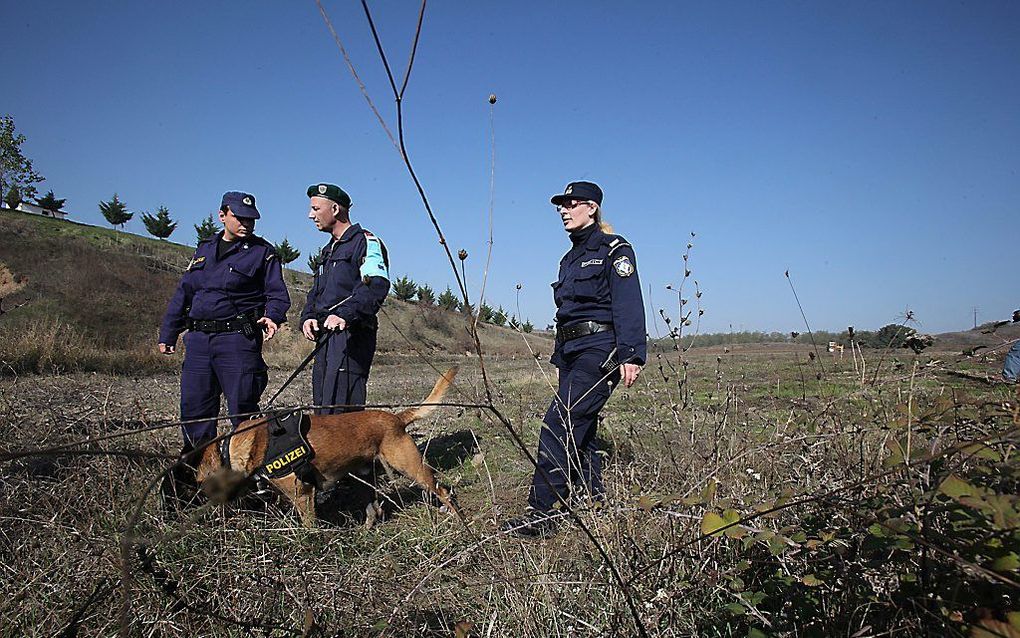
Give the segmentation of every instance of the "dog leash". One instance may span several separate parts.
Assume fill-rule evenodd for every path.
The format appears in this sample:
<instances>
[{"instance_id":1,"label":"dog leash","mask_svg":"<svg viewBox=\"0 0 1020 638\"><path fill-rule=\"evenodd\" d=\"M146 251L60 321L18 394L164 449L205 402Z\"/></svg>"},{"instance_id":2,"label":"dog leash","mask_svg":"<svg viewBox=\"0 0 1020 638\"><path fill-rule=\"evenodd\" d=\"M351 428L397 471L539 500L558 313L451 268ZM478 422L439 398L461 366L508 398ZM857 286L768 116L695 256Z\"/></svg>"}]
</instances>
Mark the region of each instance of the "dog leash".
<instances>
[{"instance_id":1,"label":"dog leash","mask_svg":"<svg viewBox=\"0 0 1020 638\"><path fill-rule=\"evenodd\" d=\"M265 405L267 410L288 386L303 370L313 359L316 355L329 340L330 333L333 332L322 329L317 339L316 346L306 357ZM326 313L331 312L350 299L354 295L350 295L327 309Z\"/></svg>"}]
</instances>

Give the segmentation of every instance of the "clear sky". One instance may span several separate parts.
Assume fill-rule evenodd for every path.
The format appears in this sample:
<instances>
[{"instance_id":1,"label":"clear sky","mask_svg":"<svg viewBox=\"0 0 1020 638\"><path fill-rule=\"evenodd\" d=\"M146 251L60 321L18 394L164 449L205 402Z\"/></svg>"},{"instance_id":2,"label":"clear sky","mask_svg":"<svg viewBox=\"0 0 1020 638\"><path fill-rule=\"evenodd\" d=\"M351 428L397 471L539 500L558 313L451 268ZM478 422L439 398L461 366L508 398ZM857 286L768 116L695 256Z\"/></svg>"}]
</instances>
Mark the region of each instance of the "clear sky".
<instances>
[{"instance_id":1,"label":"clear sky","mask_svg":"<svg viewBox=\"0 0 1020 638\"><path fill-rule=\"evenodd\" d=\"M1006 318L1020 303L1016 288L1020 178L1020 2L990 0L977 2L431 2L427 10L416 63L405 98L407 147L452 246L469 250L468 279L476 299L489 234L489 93L497 93L494 247L487 294L492 304L515 308L518 282L522 314L541 328L554 313L549 285L568 242L548 198L573 179L591 179L604 186L606 218L636 247L639 273L653 308L676 306L665 285L679 282L689 232L697 232L690 265L703 290L703 331L804 329L784 272L788 268L813 329L877 328L913 310L925 331L970 328L976 306L979 321ZM387 242L394 273L442 289L454 280L404 166L358 91L312 0L242 2L40 1L2 4L0 113L10 113L28 139L23 148L77 221L102 224L97 203L117 192L133 211L166 205L182 224L171 240L193 243L192 225L216 208L223 190L248 190L257 196L263 216L257 232L276 242L285 236L303 252L299 264L326 239L308 222L305 189L312 181L334 181L349 190L355 203L352 216ZM358 2L324 2L378 108L393 122L389 88ZM405 65L419 5L395 1L371 3L385 46L398 75ZM145 233L137 218L127 229Z\"/></svg>"}]
</instances>

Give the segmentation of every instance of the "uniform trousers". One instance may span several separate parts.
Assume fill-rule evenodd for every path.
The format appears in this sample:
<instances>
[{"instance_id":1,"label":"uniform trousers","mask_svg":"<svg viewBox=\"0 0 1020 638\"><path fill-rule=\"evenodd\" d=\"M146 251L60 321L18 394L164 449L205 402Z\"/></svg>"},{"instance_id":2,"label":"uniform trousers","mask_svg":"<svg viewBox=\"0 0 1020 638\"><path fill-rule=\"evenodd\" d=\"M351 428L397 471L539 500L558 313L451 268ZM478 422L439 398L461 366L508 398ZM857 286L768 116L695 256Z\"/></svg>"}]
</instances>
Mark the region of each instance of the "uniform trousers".
<instances>
[{"instance_id":1,"label":"uniform trousers","mask_svg":"<svg viewBox=\"0 0 1020 638\"><path fill-rule=\"evenodd\" d=\"M1003 379L1010 382L1017 382L1020 377L1020 341L1016 341L1006 355L1002 372Z\"/></svg>"},{"instance_id":2,"label":"uniform trousers","mask_svg":"<svg viewBox=\"0 0 1020 638\"><path fill-rule=\"evenodd\" d=\"M543 420L544 424L540 436L536 471L534 475L529 497L530 506L541 511L551 510L557 501L557 495L567 499L572 489L582 489L596 499L603 497L604 489L601 473L601 462L596 443L597 417L620 379L619 367L614 365L608 374L600 368L610 354L611 345L604 348L588 348L576 353L559 357L559 374L557 395L551 403Z\"/></svg>"},{"instance_id":3,"label":"uniform trousers","mask_svg":"<svg viewBox=\"0 0 1020 638\"><path fill-rule=\"evenodd\" d=\"M312 376L313 404L323 406L349 406L347 407L329 407L316 409L316 414L331 414L363 410L367 399L367 382L376 344L376 331L366 329L357 329L356 333L348 329L329 334L327 344L317 353L313 367Z\"/></svg>"},{"instance_id":4,"label":"uniform trousers","mask_svg":"<svg viewBox=\"0 0 1020 638\"><path fill-rule=\"evenodd\" d=\"M248 337L238 332L208 333L189 330L184 336L185 352L181 380L181 420L210 419L182 425L186 450L218 436L215 417L219 415L221 393L226 399L229 415L258 412L260 398L267 385L267 368L262 355L262 330L257 330L254 336ZM247 417L236 417L231 419L234 428Z\"/></svg>"}]
</instances>

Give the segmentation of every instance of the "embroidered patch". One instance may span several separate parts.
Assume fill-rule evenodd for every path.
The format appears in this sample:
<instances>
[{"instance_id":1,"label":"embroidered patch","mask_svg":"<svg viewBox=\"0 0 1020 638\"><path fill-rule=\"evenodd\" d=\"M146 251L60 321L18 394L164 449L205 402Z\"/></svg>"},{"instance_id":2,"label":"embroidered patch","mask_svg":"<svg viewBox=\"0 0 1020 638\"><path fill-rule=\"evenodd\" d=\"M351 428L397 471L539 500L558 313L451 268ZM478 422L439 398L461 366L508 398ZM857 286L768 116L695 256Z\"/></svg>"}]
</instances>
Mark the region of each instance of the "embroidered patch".
<instances>
[{"instance_id":1,"label":"embroidered patch","mask_svg":"<svg viewBox=\"0 0 1020 638\"><path fill-rule=\"evenodd\" d=\"M590 259L592 260L585 261L581 263L581 268L587 267L591 265L602 265L605 261L602 259Z\"/></svg>"},{"instance_id":2,"label":"embroidered patch","mask_svg":"<svg viewBox=\"0 0 1020 638\"><path fill-rule=\"evenodd\" d=\"M327 191L327 186L323 184L321 184L317 187L319 194L325 194Z\"/></svg>"},{"instance_id":3,"label":"embroidered patch","mask_svg":"<svg viewBox=\"0 0 1020 638\"><path fill-rule=\"evenodd\" d=\"M628 256L621 256L614 261L613 265L616 272L620 277L629 277L636 271Z\"/></svg>"},{"instance_id":4,"label":"embroidered patch","mask_svg":"<svg viewBox=\"0 0 1020 638\"><path fill-rule=\"evenodd\" d=\"M244 197L242 201L244 205L251 206L253 205L252 198L250 197Z\"/></svg>"},{"instance_id":5,"label":"embroidered patch","mask_svg":"<svg viewBox=\"0 0 1020 638\"><path fill-rule=\"evenodd\" d=\"M572 194L573 189L573 185L568 185L565 190L565 192L564 194L568 195Z\"/></svg>"},{"instance_id":6,"label":"embroidered patch","mask_svg":"<svg viewBox=\"0 0 1020 638\"><path fill-rule=\"evenodd\" d=\"M206 257L204 256L197 256L191 260L186 270L190 271L195 267L201 264L205 261Z\"/></svg>"}]
</instances>

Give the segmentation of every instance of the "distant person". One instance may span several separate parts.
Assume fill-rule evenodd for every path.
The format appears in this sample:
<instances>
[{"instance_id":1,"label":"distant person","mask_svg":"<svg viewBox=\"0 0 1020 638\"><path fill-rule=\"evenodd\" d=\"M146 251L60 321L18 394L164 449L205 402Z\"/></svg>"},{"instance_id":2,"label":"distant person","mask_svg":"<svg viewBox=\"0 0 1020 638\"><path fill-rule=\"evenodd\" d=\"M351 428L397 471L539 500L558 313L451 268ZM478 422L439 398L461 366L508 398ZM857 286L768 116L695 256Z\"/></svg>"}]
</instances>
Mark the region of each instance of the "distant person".
<instances>
[{"instance_id":1,"label":"distant person","mask_svg":"<svg viewBox=\"0 0 1020 638\"><path fill-rule=\"evenodd\" d=\"M183 425L183 456L217 435L216 418L219 414L221 393L225 397L230 415L258 412L260 397L267 384L267 367L262 356L262 341L271 339L286 319L290 298L282 276L282 267L273 245L253 233L260 215L253 194L231 191L223 195L218 215L224 230L200 243L167 308L160 331L158 349L167 356L175 353L178 336L185 330L184 344L186 349L181 378L181 419L199 421ZM235 428L244 418L236 417L232 419Z\"/></svg>"},{"instance_id":2,"label":"distant person","mask_svg":"<svg viewBox=\"0 0 1020 638\"><path fill-rule=\"evenodd\" d=\"M1020 377L1020 339L1012 344L1012 346L1006 355L1002 372L1002 377L1005 382L1011 384L1017 384ZM1014 323L1020 322L1020 309L1013 312L1012 321Z\"/></svg>"},{"instance_id":3,"label":"distant person","mask_svg":"<svg viewBox=\"0 0 1020 638\"><path fill-rule=\"evenodd\" d=\"M564 193L551 197L572 246L560 261L558 279L552 286L556 311L556 342L551 361L558 369L558 390L544 418L538 449L538 467L534 475L529 497L529 510L520 518L506 522L502 530L526 536L543 536L556 532L555 508L559 500L586 496L598 502L604 493L596 436L597 416L620 381L629 387L635 382L646 359L645 318L634 250L625 239L614 234L602 218L603 191L594 183L581 181L568 184Z\"/></svg>"},{"instance_id":4,"label":"distant person","mask_svg":"<svg viewBox=\"0 0 1020 638\"><path fill-rule=\"evenodd\" d=\"M330 234L331 240L320 252L312 286L301 318L302 332L308 340L328 339L316 356L312 376L314 405L339 407L318 408L319 415L361 410L367 399L367 382L376 347L378 325L377 314L390 289L388 255L382 240L350 220L351 198L343 189L333 184L319 183L307 188L310 204L309 217L319 231Z\"/></svg>"}]
</instances>

